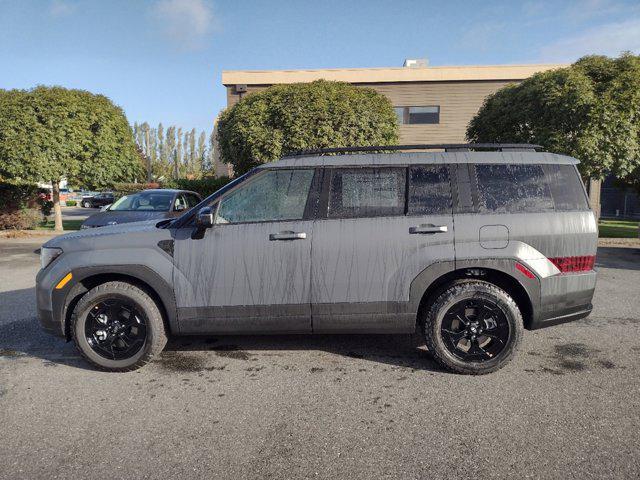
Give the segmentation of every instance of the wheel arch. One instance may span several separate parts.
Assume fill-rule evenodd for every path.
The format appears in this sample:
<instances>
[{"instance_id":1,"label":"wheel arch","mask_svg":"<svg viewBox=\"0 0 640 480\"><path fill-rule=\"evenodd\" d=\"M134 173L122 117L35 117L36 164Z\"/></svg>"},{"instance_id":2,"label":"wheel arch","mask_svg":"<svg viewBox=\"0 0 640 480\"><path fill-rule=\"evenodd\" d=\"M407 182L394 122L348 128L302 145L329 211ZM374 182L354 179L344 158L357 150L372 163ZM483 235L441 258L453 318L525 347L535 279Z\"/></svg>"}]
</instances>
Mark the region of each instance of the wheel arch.
<instances>
[{"instance_id":1,"label":"wheel arch","mask_svg":"<svg viewBox=\"0 0 640 480\"><path fill-rule=\"evenodd\" d=\"M515 260L501 260L494 262L474 262L467 265L458 265L458 268L453 268L454 262L442 262L431 267L422 272L414 281L411 286L410 302L416 314L416 326L428 306L440 293L447 286L458 280L470 279L483 280L493 284L505 290L514 300L520 309L522 314L525 328L530 329L539 310L540 294L540 284L538 279L530 279L526 286L516 278L517 271L515 267Z\"/></svg>"},{"instance_id":2,"label":"wheel arch","mask_svg":"<svg viewBox=\"0 0 640 480\"><path fill-rule=\"evenodd\" d=\"M161 311L167 334L178 332L175 298L171 286L154 271L144 266L122 265L124 266L92 267L81 268L72 271L73 279L73 284L58 295L54 295L53 302L54 311L58 310L62 323L63 331L67 340L71 340L70 325L70 319L75 307L85 293L97 286L110 281L123 281L139 287L152 297Z\"/></svg>"}]
</instances>

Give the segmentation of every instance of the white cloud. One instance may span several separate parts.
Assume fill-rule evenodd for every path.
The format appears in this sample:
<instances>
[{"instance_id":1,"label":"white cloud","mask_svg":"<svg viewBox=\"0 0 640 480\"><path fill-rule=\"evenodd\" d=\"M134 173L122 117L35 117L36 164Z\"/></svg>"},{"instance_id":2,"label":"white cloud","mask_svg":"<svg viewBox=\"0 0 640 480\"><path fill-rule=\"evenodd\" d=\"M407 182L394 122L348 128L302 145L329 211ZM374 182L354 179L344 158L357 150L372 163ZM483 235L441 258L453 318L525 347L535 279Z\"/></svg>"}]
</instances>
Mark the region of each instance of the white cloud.
<instances>
[{"instance_id":1,"label":"white cloud","mask_svg":"<svg viewBox=\"0 0 640 480\"><path fill-rule=\"evenodd\" d=\"M609 23L593 28L575 36L561 39L543 48L540 53L541 60L548 61L571 61L588 54L601 54L611 56L616 56L625 51L640 53L640 18Z\"/></svg>"},{"instance_id":2,"label":"white cloud","mask_svg":"<svg viewBox=\"0 0 640 480\"><path fill-rule=\"evenodd\" d=\"M214 24L214 16L210 5L203 0L161 0L152 5L152 14L165 34L175 42L179 47L187 49L193 49L201 47L208 34L212 31Z\"/></svg>"},{"instance_id":3,"label":"white cloud","mask_svg":"<svg viewBox=\"0 0 640 480\"><path fill-rule=\"evenodd\" d=\"M63 0L52 0L49 9L49 13L54 17L61 17L69 15L73 13L76 9L76 5L70 3Z\"/></svg>"}]
</instances>

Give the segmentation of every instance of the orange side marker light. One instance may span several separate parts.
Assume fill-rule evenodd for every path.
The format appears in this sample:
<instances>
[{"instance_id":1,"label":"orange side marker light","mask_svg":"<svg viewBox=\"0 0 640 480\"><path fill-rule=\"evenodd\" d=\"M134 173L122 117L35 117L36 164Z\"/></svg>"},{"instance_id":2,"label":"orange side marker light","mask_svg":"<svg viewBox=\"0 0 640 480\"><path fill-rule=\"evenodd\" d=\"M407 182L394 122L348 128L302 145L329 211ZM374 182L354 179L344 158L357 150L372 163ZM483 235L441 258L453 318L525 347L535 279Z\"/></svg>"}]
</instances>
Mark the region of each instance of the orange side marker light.
<instances>
[{"instance_id":1,"label":"orange side marker light","mask_svg":"<svg viewBox=\"0 0 640 480\"><path fill-rule=\"evenodd\" d=\"M58 284L56 285L55 289L62 289L72 278L72 274L70 271L66 276L62 278Z\"/></svg>"}]
</instances>

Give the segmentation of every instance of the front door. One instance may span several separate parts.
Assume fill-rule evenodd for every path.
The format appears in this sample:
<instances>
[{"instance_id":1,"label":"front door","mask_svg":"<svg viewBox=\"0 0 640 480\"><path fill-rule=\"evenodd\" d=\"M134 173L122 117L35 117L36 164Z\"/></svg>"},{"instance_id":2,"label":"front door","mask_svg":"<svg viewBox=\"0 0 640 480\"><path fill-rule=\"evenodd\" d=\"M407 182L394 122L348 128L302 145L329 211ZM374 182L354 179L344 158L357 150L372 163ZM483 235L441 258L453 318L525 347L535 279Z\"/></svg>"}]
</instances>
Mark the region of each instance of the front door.
<instances>
[{"instance_id":1,"label":"front door","mask_svg":"<svg viewBox=\"0 0 640 480\"><path fill-rule=\"evenodd\" d=\"M310 303L311 247L313 220L306 219L307 201L314 177L314 169L285 170L275 169L261 172L249 178L215 201L215 226L204 231L204 235L193 235L194 228L184 228L177 232L174 250L174 281L180 328L182 333L302 333L311 331Z\"/></svg>"}]
</instances>

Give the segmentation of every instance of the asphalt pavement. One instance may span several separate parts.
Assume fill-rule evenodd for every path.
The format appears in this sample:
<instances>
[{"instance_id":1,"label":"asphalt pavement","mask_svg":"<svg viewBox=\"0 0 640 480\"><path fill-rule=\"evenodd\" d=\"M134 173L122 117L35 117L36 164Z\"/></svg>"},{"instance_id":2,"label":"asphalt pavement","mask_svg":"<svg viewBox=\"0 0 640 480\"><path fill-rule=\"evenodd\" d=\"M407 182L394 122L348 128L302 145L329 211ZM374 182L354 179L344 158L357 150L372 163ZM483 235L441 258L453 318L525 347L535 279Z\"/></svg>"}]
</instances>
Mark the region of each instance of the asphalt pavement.
<instances>
[{"instance_id":1,"label":"asphalt pavement","mask_svg":"<svg viewBox=\"0 0 640 480\"><path fill-rule=\"evenodd\" d=\"M640 254L639 248L608 247L598 250L599 279L592 316L578 322L525 333L518 357L501 371L482 377L459 376L440 370L416 340L409 336L347 336L203 337L174 339L160 358L139 371L123 374L96 372L81 360L73 345L41 332L35 317L34 278L39 264L35 251L44 239L0 239L0 479L73 478L223 478L332 478L404 479L501 478L638 478L640 474Z\"/></svg>"}]
</instances>

